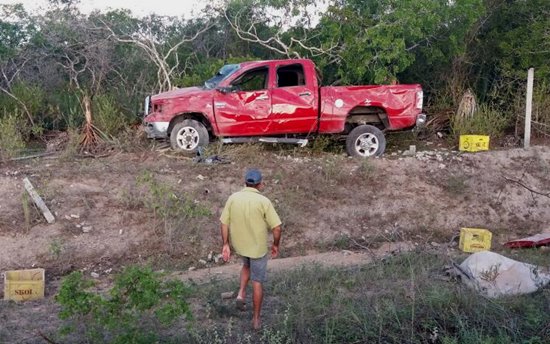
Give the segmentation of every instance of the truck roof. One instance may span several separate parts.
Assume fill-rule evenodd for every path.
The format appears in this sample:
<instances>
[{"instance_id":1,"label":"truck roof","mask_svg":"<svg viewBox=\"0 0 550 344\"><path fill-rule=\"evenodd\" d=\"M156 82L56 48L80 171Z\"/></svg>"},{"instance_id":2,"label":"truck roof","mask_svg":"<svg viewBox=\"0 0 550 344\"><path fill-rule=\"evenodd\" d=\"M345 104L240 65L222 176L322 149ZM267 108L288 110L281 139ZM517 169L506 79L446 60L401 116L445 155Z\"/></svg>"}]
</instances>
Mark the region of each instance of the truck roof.
<instances>
[{"instance_id":1,"label":"truck roof","mask_svg":"<svg viewBox=\"0 0 550 344\"><path fill-rule=\"evenodd\" d=\"M253 65L259 65L276 62L287 64L302 63L302 62L313 63L310 59L277 59L273 60L266 60L248 61L238 64L242 67Z\"/></svg>"}]
</instances>

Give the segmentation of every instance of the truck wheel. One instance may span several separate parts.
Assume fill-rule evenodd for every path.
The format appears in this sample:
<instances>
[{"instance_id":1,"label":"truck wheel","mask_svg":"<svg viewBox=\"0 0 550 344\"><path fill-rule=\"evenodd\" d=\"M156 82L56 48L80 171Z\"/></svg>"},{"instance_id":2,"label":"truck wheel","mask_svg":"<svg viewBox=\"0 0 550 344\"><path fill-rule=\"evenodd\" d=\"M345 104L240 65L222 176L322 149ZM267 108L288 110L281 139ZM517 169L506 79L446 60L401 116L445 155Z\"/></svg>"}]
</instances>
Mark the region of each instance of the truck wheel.
<instances>
[{"instance_id":1,"label":"truck wheel","mask_svg":"<svg viewBox=\"0 0 550 344\"><path fill-rule=\"evenodd\" d=\"M383 132L379 129L370 125L360 125L352 130L347 137L346 142L346 151L350 156L359 157L363 157L380 156L385 152L386 142Z\"/></svg>"},{"instance_id":2,"label":"truck wheel","mask_svg":"<svg viewBox=\"0 0 550 344\"><path fill-rule=\"evenodd\" d=\"M209 136L207 130L203 124L195 120L186 119L176 124L171 130L170 139L171 147L175 150L180 150L191 153L195 153L200 146L205 146L209 144Z\"/></svg>"}]
</instances>

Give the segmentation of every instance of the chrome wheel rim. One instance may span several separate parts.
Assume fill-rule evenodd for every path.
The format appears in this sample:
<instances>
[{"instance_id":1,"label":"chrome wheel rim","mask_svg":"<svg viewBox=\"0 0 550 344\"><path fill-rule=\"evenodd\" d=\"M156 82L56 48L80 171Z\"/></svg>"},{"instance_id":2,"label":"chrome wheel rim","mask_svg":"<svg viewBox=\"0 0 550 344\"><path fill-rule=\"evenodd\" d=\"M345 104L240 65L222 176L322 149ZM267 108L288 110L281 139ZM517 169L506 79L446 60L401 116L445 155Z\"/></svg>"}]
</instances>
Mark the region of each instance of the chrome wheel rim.
<instances>
[{"instance_id":1,"label":"chrome wheel rim","mask_svg":"<svg viewBox=\"0 0 550 344\"><path fill-rule=\"evenodd\" d=\"M176 138L177 146L184 150L194 150L199 144L199 133L195 128L187 126L189 127L184 127L180 129L177 133Z\"/></svg>"},{"instance_id":2,"label":"chrome wheel rim","mask_svg":"<svg viewBox=\"0 0 550 344\"><path fill-rule=\"evenodd\" d=\"M366 133L361 135L356 139L355 144L355 148L357 153L361 156L366 157L375 155L379 148L379 140L374 134L370 133Z\"/></svg>"}]
</instances>

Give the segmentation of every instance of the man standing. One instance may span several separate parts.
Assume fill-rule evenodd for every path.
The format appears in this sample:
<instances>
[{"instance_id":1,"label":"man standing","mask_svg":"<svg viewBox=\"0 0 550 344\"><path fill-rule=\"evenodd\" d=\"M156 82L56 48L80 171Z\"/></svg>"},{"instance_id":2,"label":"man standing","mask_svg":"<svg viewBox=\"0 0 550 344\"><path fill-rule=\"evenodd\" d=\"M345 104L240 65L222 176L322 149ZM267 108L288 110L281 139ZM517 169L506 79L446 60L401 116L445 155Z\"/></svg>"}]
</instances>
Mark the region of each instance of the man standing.
<instances>
[{"instance_id":1,"label":"man standing","mask_svg":"<svg viewBox=\"0 0 550 344\"><path fill-rule=\"evenodd\" d=\"M229 261L230 254L229 237L234 250L244 259L240 277L240 287L236 301L236 306L243 311L245 304L246 288L250 279L252 280L253 292L253 318L252 323L255 330L261 327L260 315L263 298L263 284L267 279L268 230L273 232L273 243L271 249L272 258L278 257L281 234L281 221L270 200L259 193L263 188L261 171L255 169L247 170L245 177L246 187L240 191L233 194L228 198L220 218L221 224L221 233L223 242L222 253L224 261Z\"/></svg>"}]
</instances>

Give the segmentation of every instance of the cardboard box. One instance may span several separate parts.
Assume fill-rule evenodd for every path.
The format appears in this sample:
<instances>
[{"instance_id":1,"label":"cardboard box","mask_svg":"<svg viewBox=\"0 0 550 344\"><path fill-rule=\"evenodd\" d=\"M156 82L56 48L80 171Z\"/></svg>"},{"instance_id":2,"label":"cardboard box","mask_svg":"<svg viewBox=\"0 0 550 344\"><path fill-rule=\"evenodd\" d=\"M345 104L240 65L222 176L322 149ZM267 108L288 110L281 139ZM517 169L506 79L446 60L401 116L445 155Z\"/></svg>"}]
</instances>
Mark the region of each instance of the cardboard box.
<instances>
[{"instance_id":1,"label":"cardboard box","mask_svg":"<svg viewBox=\"0 0 550 344\"><path fill-rule=\"evenodd\" d=\"M4 299L7 300L24 301L44 298L45 280L45 269L30 269L28 270L20 270L6 271L4 275Z\"/></svg>"}]
</instances>

